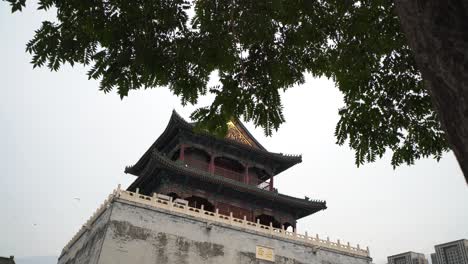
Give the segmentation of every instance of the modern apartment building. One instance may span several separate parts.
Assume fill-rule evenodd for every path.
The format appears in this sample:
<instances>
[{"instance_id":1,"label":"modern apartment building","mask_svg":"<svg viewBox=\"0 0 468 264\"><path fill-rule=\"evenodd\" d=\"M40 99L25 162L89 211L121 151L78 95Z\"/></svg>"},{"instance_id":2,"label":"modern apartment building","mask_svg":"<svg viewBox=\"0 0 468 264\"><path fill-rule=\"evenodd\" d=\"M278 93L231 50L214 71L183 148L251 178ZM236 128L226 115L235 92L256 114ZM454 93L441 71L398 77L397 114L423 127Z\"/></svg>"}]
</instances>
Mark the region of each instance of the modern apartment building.
<instances>
[{"instance_id":1,"label":"modern apartment building","mask_svg":"<svg viewBox=\"0 0 468 264\"><path fill-rule=\"evenodd\" d=\"M424 254L410 251L408 252L402 253L390 256L388 256L388 264L428 264L428 262Z\"/></svg>"},{"instance_id":2,"label":"modern apartment building","mask_svg":"<svg viewBox=\"0 0 468 264\"><path fill-rule=\"evenodd\" d=\"M433 264L468 264L468 239L462 239L446 243L435 245L435 249L436 253L435 252L436 263L433 258L432 260ZM430 257L432 258L432 253Z\"/></svg>"},{"instance_id":3,"label":"modern apartment building","mask_svg":"<svg viewBox=\"0 0 468 264\"><path fill-rule=\"evenodd\" d=\"M431 255L431 258L432 264L438 264L436 253L431 253L430 257Z\"/></svg>"}]
</instances>

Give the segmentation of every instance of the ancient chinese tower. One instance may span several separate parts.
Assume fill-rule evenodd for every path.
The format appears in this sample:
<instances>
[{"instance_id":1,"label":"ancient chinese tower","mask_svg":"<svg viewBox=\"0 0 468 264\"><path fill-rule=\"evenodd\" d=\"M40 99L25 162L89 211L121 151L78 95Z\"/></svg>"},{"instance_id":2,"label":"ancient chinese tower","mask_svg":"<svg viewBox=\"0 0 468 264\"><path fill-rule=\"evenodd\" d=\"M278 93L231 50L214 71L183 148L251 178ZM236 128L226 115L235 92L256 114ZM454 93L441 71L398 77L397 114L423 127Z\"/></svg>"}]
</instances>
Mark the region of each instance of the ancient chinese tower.
<instances>
[{"instance_id":1,"label":"ancient chinese tower","mask_svg":"<svg viewBox=\"0 0 468 264\"><path fill-rule=\"evenodd\" d=\"M296 220L326 208L325 202L319 201L300 199L278 193L274 185L275 176L294 165L301 162L301 156L290 156L269 152L254 138L240 122L232 121L228 123L228 132L226 138L220 139L205 133L195 133L193 129L194 125L184 120L174 111L166 129L163 133L134 166L127 168L126 172L138 177L127 190L135 192L138 187L140 193L147 195L154 193L165 194L175 199L181 198L187 201L189 206L214 212L217 208L219 214L228 215L254 222L280 228L296 227Z\"/></svg>"},{"instance_id":2,"label":"ancient chinese tower","mask_svg":"<svg viewBox=\"0 0 468 264\"><path fill-rule=\"evenodd\" d=\"M371 264L369 250L360 247L311 235L298 233L296 227L297 220L327 208L324 201L296 198L279 193L274 183L275 176L301 162L301 157L269 152L251 135L240 121L234 120L228 123L228 132L226 138L218 138L206 132L195 132L195 124L187 122L174 111L165 130L134 165L126 168L125 172L137 177L127 190L116 189L64 248L59 258L59 263L69 264L82 263L110 264L131 263L179 263L183 264L206 263L262 263Z\"/></svg>"}]
</instances>

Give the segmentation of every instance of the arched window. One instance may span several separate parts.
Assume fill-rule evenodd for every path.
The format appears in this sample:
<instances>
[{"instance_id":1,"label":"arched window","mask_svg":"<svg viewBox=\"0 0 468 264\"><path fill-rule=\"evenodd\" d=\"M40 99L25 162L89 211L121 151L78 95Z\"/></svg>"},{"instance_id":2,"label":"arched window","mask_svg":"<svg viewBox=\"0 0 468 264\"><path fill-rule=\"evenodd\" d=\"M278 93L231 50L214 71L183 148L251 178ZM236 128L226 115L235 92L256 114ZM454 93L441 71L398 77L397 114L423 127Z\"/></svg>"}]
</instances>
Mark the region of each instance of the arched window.
<instances>
[{"instance_id":1,"label":"arched window","mask_svg":"<svg viewBox=\"0 0 468 264\"><path fill-rule=\"evenodd\" d=\"M294 227L291 223L287 222L285 222L284 224L283 222L283 226L285 230L290 232L294 232Z\"/></svg>"},{"instance_id":2,"label":"arched window","mask_svg":"<svg viewBox=\"0 0 468 264\"><path fill-rule=\"evenodd\" d=\"M217 157L214 161L215 165L214 174L218 175L223 176L230 179L242 182L244 181L244 166L239 162L235 160L225 157Z\"/></svg>"},{"instance_id":3,"label":"arched window","mask_svg":"<svg viewBox=\"0 0 468 264\"><path fill-rule=\"evenodd\" d=\"M279 221L278 221L272 216L264 214L262 214L257 216L256 215L255 221L259 220L260 224L268 226L272 223L273 227L277 228L281 228L281 225Z\"/></svg>"},{"instance_id":4,"label":"arched window","mask_svg":"<svg viewBox=\"0 0 468 264\"><path fill-rule=\"evenodd\" d=\"M252 213L251 210L236 206L231 204L220 202L218 202L217 205L219 212L219 214L227 215L228 217L232 212L232 216L239 219L243 219L245 215L247 221L253 221L252 217Z\"/></svg>"},{"instance_id":5,"label":"arched window","mask_svg":"<svg viewBox=\"0 0 468 264\"><path fill-rule=\"evenodd\" d=\"M208 170L209 166L210 159L210 155L204 151L193 147L190 147L185 149L185 161L187 165L196 168L206 171Z\"/></svg>"},{"instance_id":6,"label":"arched window","mask_svg":"<svg viewBox=\"0 0 468 264\"><path fill-rule=\"evenodd\" d=\"M173 200L177 199L181 197L177 194L173 192L169 193L166 195L172 197L172 201L175 201Z\"/></svg>"},{"instance_id":7,"label":"arched window","mask_svg":"<svg viewBox=\"0 0 468 264\"><path fill-rule=\"evenodd\" d=\"M204 210L214 212L214 205L204 198L196 196L192 196L184 199L188 201L189 206L201 209L202 204L204 208Z\"/></svg>"}]
</instances>

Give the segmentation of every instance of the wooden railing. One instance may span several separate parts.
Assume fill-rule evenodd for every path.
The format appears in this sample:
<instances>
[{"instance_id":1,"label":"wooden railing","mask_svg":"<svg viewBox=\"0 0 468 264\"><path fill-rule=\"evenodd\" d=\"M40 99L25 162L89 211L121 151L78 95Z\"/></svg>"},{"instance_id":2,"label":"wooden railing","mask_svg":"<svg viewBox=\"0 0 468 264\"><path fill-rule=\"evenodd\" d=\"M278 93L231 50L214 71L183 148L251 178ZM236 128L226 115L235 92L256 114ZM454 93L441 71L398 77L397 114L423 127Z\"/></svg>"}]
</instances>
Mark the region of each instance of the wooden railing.
<instances>
[{"instance_id":1,"label":"wooden railing","mask_svg":"<svg viewBox=\"0 0 468 264\"><path fill-rule=\"evenodd\" d=\"M68 251L71 246L86 232L89 230L94 222L115 199L120 199L146 205L152 207L165 210L172 212L180 213L215 223L221 223L269 235L275 237L282 238L298 242L301 242L316 248L325 248L364 257L369 257L369 248L364 249L359 246L359 244L355 247L351 246L350 243L342 244L338 239L336 243L328 239L321 239L318 234L310 237L306 231L305 234L298 234L296 231L292 232L285 230L284 227L280 228L274 228L271 222L269 226L260 224L259 221L255 222L248 221L245 216L241 219L233 217L233 214L227 215L220 214L218 209L213 212L204 210L203 205L201 209L188 206L188 203L179 199L173 202L171 197L165 195L155 194L152 196L147 196L136 192L121 190L119 186L109 197L78 232L67 244L64 248L61 255Z\"/></svg>"},{"instance_id":2,"label":"wooden railing","mask_svg":"<svg viewBox=\"0 0 468 264\"><path fill-rule=\"evenodd\" d=\"M241 182L245 182L244 181L245 174L237 172L227 169L217 166L215 166L214 170L214 174L217 175L234 180Z\"/></svg>"},{"instance_id":3,"label":"wooden railing","mask_svg":"<svg viewBox=\"0 0 468 264\"><path fill-rule=\"evenodd\" d=\"M198 169L205 171L209 171L209 162L204 161L195 159L187 158L186 157L185 162L188 166L197 168Z\"/></svg>"},{"instance_id":4,"label":"wooden railing","mask_svg":"<svg viewBox=\"0 0 468 264\"><path fill-rule=\"evenodd\" d=\"M217 166L214 166L214 174L220 176L234 180L240 182L244 182L245 173L241 173ZM196 159L186 158L184 163L188 165L187 166L202 170L203 171L209 172L209 162L201 160ZM254 178L250 178L249 185L253 185L260 189L269 190L269 181L261 181Z\"/></svg>"}]
</instances>

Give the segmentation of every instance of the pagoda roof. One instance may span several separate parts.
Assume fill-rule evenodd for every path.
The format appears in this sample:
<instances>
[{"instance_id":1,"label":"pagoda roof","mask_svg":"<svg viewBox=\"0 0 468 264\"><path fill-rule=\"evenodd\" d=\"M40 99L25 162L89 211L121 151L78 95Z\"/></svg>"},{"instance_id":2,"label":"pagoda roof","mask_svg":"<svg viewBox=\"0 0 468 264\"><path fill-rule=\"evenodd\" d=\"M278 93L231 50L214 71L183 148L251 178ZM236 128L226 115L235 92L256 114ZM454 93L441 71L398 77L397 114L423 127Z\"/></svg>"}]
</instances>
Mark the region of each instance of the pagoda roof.
<instances>
[{"instance_id":1,"label":"pagoda roof","mask_svg":"<svg viewBox=\"0 0 468 264\"><path fill-rule=\"evenodd\" d=\"M297 219L304 217L327 208L325 201L320 200L302 199L278 193L278 192L261 189L255 186L240 182L191 167L186 166L182 163L177 161L172 161L157 151L153 151L149 163L149 167L151 172L155 168L164 169L185 176L196 178L199 180L216 184L244 193L249 193L255 196L292 209L297 213ZM137 188L139 183L146 177L151 177L151 173L148 173L132 183L128 188L128 190Z\"/></svg>"},{"instance_id":2,"label":"pagoda roof","mask_svg":"<svg viewBox=\"0 0 468 264\"><path fill-rule=\"evenodd\" d=\"M134 166L127 168L124 172L139 176L139 175L149 159L152 151L156 150L160 151L175 135L184 131L198 138L202 138L208 141L234 148L237 150L262 159L271 161L278 166L275 174L277 174L303 161L301 155L286 155L282 153L276 153L267 151L251 134L239 120L234 120L230 122L227 138L219 138L208 132L203 131L199 132L195 132L194 130L196 123L190 123L183 119L174 109L173 111L170 120L164 131Z\"/></svg>"}]
</instances>

